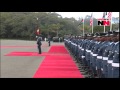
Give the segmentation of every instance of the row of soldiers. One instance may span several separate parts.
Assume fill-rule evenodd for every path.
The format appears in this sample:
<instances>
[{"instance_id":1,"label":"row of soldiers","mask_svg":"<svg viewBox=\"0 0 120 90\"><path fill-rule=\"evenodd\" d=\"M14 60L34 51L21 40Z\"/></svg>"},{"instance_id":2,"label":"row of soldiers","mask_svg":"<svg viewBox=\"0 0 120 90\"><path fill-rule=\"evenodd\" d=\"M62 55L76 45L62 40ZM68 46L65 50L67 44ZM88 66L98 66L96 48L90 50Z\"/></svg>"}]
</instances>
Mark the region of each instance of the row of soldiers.
<instances>
[{"instance_id":1,"label":"row of soldiers","mask_svg":"<svg viewBox=\"0 0 120 90\"><path fill-rule=\"evenodd\" d=\"M108 31L110 32L103 33L87 34L86 33L84 37L80 36L67 35L64 40L65 45L69 50L75 57L80 63L81 61L83 65L85 70L88 69L92 72L93 77L104 78L119 78L119 31Z\"/></svg>"}]
</instances>

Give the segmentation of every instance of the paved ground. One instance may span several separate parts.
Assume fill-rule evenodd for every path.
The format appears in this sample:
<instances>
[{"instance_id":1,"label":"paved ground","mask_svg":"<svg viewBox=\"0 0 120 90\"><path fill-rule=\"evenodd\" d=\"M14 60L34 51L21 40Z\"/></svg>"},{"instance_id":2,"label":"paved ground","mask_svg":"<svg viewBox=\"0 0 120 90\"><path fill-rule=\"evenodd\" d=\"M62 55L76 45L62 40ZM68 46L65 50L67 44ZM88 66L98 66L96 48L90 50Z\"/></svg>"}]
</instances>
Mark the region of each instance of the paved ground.
<instances>
[{"instance_id":1,"label":"paved ground","mask_svg":"<svg viewBox=\"0 0 120 90\"><path fill-rule=\"evenodd\" d=\"M34 52L37 52L38 51L36 45L36 41L32 41L16 40L1 40L0 43L1 48L0 49L0 56L1 54L0 61L0 77L3 78L32 78L39 66L44 58L44 56L39 56L41 57L35 56L29 56L31 57L27 56L3 56L11 52L18 51ZM48 46L48 42L44 42L43 40L42 45L42 52L46 52L51 48ZM29 46L27 47L10 47L12 48L2 47L3 46ZM57 43L51 42L51 45L64 45L64 43Z\"/></svg>"}]
</instances>

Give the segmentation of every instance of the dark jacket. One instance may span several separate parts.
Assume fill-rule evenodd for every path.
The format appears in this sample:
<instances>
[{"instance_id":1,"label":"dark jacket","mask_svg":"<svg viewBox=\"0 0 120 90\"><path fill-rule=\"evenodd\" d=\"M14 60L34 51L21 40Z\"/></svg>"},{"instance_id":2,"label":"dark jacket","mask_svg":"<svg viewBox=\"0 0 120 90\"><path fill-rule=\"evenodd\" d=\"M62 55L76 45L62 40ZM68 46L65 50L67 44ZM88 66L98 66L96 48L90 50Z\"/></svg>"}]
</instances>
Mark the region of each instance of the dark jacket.
<instances>
[{"instance_id":1,"label":"dark jacket","mask_svg":"<svg viewBox=\"0 0 120 90\"><path fill-rule=\"evenodd\" d=\"M42 45L41 41L41 37L38 37L37 42L38 45Z\"/></svg>"}]
</instances>

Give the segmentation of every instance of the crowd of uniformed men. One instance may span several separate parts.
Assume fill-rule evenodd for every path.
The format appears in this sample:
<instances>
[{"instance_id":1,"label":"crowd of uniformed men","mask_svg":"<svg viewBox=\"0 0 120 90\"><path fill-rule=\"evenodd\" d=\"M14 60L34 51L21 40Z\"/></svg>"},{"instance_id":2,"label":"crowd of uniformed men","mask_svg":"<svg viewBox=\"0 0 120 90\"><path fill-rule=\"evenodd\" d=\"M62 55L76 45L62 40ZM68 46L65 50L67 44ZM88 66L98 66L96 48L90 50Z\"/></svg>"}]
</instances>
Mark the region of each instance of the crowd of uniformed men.
<instances>
[{"instance_id":1,"label":"crowd of uniformed men","mask_svg":"<svg viewBox=\"0 0 120 90\"><path fill-rule=\"evenodd\" d=\"M108 31L110 32L102 33L86 34L83 36L79 36L67 35L64 37L64 41L65 45L68 49L73 55L79 63L81 63L82 66L81 66L83 70L86 70L92 73L93 74L91 74L94 79L94 77L103 78L119 78L119 31Z\"/></svg>"}]
</instances>

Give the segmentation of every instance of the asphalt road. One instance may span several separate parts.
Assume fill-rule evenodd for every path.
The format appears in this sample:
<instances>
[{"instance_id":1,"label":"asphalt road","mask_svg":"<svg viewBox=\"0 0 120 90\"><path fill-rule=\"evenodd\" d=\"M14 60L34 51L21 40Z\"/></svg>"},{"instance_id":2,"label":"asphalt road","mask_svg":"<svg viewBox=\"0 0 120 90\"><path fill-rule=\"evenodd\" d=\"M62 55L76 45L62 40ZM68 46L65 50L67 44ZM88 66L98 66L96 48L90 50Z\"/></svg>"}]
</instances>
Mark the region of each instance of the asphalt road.
<instances>
[{"instance_id":1,"label":"asphalt road","mask_svg":"<svg viewBox=\"0 0 120 90\"><path fill-rule=\"evenodd\" d=\"M0 43L0 56L1 54L0 61L0 77L3 78L32 78L34 75L39 66L45 57L46 56L3 56L11 52L17 51L34 52L38 52L36 45L36 41L32 41L18 40L1 40ZM42 44L42 52L46 52L49 51L50 47L48 46L48 42L43 41ZM64 45L64 43L57 43L51 42L51 45ZM2 47L5 46L28 46L26 47L12 47L6 48L8 47Z\"/></svg>"}]
</instances>

